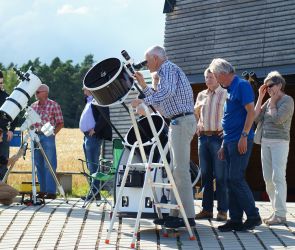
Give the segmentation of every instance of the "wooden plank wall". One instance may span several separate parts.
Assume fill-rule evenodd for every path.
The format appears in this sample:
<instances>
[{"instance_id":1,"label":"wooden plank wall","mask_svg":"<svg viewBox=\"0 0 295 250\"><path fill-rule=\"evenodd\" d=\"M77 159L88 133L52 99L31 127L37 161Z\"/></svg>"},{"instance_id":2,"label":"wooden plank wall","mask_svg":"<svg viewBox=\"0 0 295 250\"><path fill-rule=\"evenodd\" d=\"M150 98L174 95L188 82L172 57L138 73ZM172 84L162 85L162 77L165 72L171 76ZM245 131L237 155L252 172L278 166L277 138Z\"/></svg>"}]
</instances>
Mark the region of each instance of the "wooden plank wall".
<instances>
[{"instance_id":1,"label":"wooden plank wall","mask_svg":"<svg viewBox=\"0 0 295 250\"><path fill-rule=\"evenodd\" d=\"M172 13L167 14L165 28L165 39L164 43L169 59L181 66L188 75L201 74L213 58L220 57L224 58L231 62L238 69L252 69L271 66L295 64L295 17L295 0L234 0L178 0Z\"/></svg>"},{"instance_id":2,"label":"wooden plank wall","mask_svg":"<svg viewBox=\"0 0 295 250\"><path fill-rule=\"evenodd\" d=\"M254 145L253 149L246 173L248 182L251 188L254 192L259 200L263 198L262 195L265 190L265 186L262 173L261 159L260 146L255 144ZM288 160L286 178L287 176L288 196L288 201L295 201L295 167L294 169L295 157L294 151L295 145L295 116L294 114L292 121L290 136L290 147ZM291 82L295 82L295 75L292 77L286 77L287 85L285 90L288 95L292 96L295 101L295 84L287 84ZM198 149L197 151L198 144L198 140L196 135L191 144L191 158L194 162L198 164ZM205 84L192 84L195 100L198 93L206 88Z\"/></svg>"}]
</instances>

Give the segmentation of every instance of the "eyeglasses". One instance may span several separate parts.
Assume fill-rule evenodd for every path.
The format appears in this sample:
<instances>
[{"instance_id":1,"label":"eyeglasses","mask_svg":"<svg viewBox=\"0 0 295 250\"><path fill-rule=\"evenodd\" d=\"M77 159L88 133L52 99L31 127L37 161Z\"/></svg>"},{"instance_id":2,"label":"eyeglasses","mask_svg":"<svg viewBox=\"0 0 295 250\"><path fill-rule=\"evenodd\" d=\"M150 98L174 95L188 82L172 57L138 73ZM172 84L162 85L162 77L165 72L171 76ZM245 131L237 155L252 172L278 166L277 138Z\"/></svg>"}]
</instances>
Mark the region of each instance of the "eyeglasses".
<instances>
[{"instance_id":1,"label":"eyeglasses","mask_svg":"<svg viewBox=\"0 0 295 250\"><path fill-rule=\"evenodd\" d=\"M36 94L38 94L42 92L47 92L45 91L36 91Z\"/></svg>"},{"instance_id":2,"label":"eyeglasses","mask_svg":"<svg viewBox=\"0 0 295 250\"><path fill-rule=\"evenodd\" d=\"M267 85L267 89L268 87L269 89L278 84L274 83L270 83L272 84Z\"/></svg>"}]
</instances>

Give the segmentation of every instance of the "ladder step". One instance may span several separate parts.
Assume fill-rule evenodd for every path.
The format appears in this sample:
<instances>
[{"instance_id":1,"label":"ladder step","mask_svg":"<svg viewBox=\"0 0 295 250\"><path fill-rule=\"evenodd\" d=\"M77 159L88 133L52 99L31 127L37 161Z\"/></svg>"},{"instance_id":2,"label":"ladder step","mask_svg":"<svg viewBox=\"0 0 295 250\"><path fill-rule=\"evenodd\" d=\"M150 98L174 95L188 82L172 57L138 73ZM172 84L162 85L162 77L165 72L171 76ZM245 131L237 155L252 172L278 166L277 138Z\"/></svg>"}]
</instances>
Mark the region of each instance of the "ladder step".
<instances>
[{"instance_id":1,"label":"ladder step","mask_svg":"<svg viewBox=\"0 0 295 250\"><path fill-rule=\"evenodd\" d=\"M151 163L150 166L152 168L163 168L164 166L164 164L162 163Z\"/></svg>"},{"instance_id":2,"label":"ladder step","mask_svg":"<svg viewBox=\"0 0 295 250\"><path fill-rule=\"evenodd\" d=\"M137 169L144 170L149 166L151 169L158 168L163 168L164 166L164 164L160 163L150 163L152 164L144 163L132 163L128 165L130 166L129 167L133 169Z\"/></svg>"},{"instance_id":3,"label":"ladder step","mask_svg":"<svg viewBox=\"0 0 295 250\"><path fill-rule=\"evenodd\" d=\"M159 188L172 189L172 184L168 183L152 183L151 186L154 187Z\"/></svg>"},{"instance_id":4,"label":"ladder step","mask_svg":"<svg viewBox=\"0 0 295 250\"><path fill-rule=\"evenodd\" d=\"M145 170L146 168L147 163L134 163L127 165L132 169L141 170Z\"/></svg>"},{"instance_id":5,"label":"ladder step","mask_svg":"<svg viewBox=\"0 0 295 250\"><path fill-rule=\"evenodd\" d=\"M154 203L155 206L161 208L176 209L180 209L179 205L175 204L160 203Z\"/></svg>"}]
</instances>

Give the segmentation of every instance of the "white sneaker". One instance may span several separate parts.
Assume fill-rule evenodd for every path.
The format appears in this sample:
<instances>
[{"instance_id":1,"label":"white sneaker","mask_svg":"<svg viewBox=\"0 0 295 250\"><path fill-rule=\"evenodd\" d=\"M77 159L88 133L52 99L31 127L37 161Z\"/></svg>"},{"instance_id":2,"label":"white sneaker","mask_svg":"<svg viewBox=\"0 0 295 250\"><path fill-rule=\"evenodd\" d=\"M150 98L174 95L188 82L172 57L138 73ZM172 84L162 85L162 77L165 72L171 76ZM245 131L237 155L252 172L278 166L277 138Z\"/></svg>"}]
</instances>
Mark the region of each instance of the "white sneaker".
<instances>
[{"instance_id":1,"label":"white sneaker","mask_svg":"<svg viewBox=\"0 0 295 250\"><path fill-rule=\"evenodd\" d=\"M265 224L270 225L277 225L286 223L286 217L282 217L275 215L274 216L265 222Z\"/></svg>"},{"instance_id":2,"label":"white sneaker","mask_svg":"<svg viewBox=\"0 0 295 250\"><path fill-rule=\"evenodd\" d=\"M266 223L266 221L270 220L274 215L275 217L275 215L273 212L271 215L263 219L263 222Z\"/></svg>"}]
</instances>

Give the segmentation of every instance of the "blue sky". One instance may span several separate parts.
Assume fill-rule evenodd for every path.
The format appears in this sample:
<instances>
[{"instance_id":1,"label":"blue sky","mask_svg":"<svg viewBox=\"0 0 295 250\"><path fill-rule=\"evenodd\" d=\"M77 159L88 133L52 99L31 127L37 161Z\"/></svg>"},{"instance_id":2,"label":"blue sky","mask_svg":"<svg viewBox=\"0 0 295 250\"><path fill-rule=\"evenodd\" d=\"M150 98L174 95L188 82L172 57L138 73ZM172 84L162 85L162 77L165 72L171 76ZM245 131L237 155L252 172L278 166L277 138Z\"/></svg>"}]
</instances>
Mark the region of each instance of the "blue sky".
<instances>
[{"instance_id":1,"label":"blue sky","mask_svg":"<svg viewBox=\"0 0 295 250\"><path fill-rule=\"evenodd\" d=\"M86 54L93 54L96 61L100 61L107 58L116 57L123 60L120 53L123 49L128 51L130 55L136 61L141 61L145 50L152 45L163 45L164 39L165 17L163 13L164 0L44 0L0 0L0 32L1 36L0 43L0 62L6 65L13 62L19 65L28 61L39 57L42 63L50 63L52 59L58 56L63 61L71 59L76 63L81 62Z\"/></svg>"}]
</instances>

